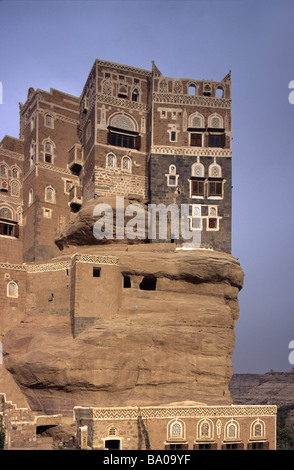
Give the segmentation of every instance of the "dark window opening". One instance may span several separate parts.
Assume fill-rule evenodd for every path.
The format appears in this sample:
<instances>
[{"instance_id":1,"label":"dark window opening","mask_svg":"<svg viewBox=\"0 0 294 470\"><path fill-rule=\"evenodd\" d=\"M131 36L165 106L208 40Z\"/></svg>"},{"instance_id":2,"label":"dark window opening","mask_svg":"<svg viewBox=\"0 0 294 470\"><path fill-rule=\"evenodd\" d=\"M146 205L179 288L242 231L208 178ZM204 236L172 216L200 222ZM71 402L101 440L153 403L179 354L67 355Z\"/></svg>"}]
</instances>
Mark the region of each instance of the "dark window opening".
<instances>
[{"instance_id":1,"label":"dark window opening","mask_svg":"<svg viewBox=\"0 0 294 470\"><path fill-rule=\"evenodd\" d=\"M120 450L120 440L116 439L112 439L114 440L105 440L105 449L112 450Z\"/></svg>"},{"instance_id":2,"label":"dark window opening","mask_svg":"<svg viewBox=\"0 0 294 470\"><path fill-rule=\"evenodd\" d=\"M174 176L169 176L169 185L173 185L172 186L176 185L176 177Z\"/></svg>"},{"instance_id":3,"label":"dark window opening","mask_svg":"<svg viewBox=\"0 0 294 470\"><path fill-rule=\"evenodd\" d=\"M208 185L208 196L215 196L222 197L222 182L220 181L210 181Z\"/></svg>"},{"instance_id":4,"label":"dark window opening","mask_svg":"<svg viewBox=\"0 0 294 470\"><path fill-rule=\"evenodd\" d=\"M176 141L176 132L172 131L171 134L171 141Z\"/></svg>"},{"instance_id":5,"label":"dark window opening","mask_svg":"<svg viewBox=\"0 0 294 470\"><path fill-rule=\"evenodd\" d=\"M124 147L138 150L140 147L140 136L130 135L111 132L110 131L109 136L108 143L115 146Z\"/></svg>"},{"instance_id":6,"label":"dark window opening","mask_svg":"<svg viewBox=\"0 0 294 470\"><path fill-rule=\"evenodd\" d=\"M52 155L48 154L45 154L45 162L52 163Z\"/></svg>"},{"instance_id":7,"label":"dark window opening","mask_svg":"<svg viewBox=\"0 0 294 470\"><path fill-rule=\"evenodd\" d=\"M200 180L192 180L192 196L199 196L204 197L204 181Z\"/></svg>"},{"instance_id":8,"label":"dark window opening","mask_svg":"<svg viewBox=\"0 0 294 470\"><path fill-rule=\"evenodd\" d=\"M156 284L157 280L156 277L152 276L148 276L144 277L140 284L140 289L143 290L156 290Z\"/></svg>"},{"instance_id":9,"label":"dark window opening","mask_svg":"<svg viewBox=\"0 0 294 470\"><path fill-rule=\"evenodd\" d=\"M11 224L3 222L0 222L0 235L3 235L10 236L18 238L19 234L19 228L18 224Z\"/></svg>"},{"instance_id":10,"label":"dark window opening","mask_svg":"<svg viewBox=\"0 0 294 470\"><path fill-rule=\"evenodd\" d=\"M93 267L93 277L100 277L101 273L101 268L99 267Z\"/></svg>"},{"instance_id":11,"label":"dark window opening","mask_svg":"<svg viewBox=\"0 0 294 470\"><path fill-rule=\"evenodd\" d=\"M125 276L124 274L123 279L123 287L126 288L131 288L131 280L130 276Z\"/></svg>"},{"instance_id":12,"label":"dark window opening","mask_svg":"<svg viewBox=\"0 0 294 470\"><path fill-rule=\"evenodd\" d=\"M173 443L175 444L168 444L165 446L165 450L187 450L188 448L188 444L183 444L177 443L179 444Z\"/></svg>"},{"instance_id":13,"label":"dark window opening","mask_svg":"<svg viewBox=\"0 0 294 470\"><path fill-rule=\"evenodd\" d=\"M208 146L211 147L218 147L223 148L225 145L225 134L210 134L209 137L209 142Z\"/></svg>"},{"instance_id":14,"label":"dark window opening","mask_svg":"<svg viewBox=\"0 0 294 470\"><path fill-rule=\"evenodd\" d=\"M210 229L216 229L217 227L217 219L215 218L209 218L209 224L208 224Z\"/></svg>"},{"instance_id":15,"label":"dark window opening","mask_svg":"<svg viewBox=\"0 0 294 470\"><path fill-rule=\"evenodd\" d=\"M201 147L202 145L202 134L193 134L195 133L191 134L191 146L197 146Z\"/></svg>"}]
</instances>

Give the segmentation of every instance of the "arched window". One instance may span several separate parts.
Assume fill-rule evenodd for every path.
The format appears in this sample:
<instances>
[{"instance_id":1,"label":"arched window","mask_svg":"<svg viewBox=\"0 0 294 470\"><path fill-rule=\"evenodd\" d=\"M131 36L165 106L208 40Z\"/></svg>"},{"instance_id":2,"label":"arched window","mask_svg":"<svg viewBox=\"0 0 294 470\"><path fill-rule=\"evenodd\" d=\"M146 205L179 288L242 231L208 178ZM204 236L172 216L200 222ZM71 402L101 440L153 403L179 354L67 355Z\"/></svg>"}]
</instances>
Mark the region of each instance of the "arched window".
<instances>
[{"instance_id":1,"label":"arched window","mask_svg":"<svg viewBox=\"0 0 294 470\"><path fill-rule=\"evenodd\" d=\"M106 158L106 163L107 167L112 168L116 167L116 157L113 153L109 153Z\"/></svg>"},{"instance_id":2,"label":"arched window","mask_svg":"<svg viewBox=\"0 0 294 470\"><path fill-rule=\"evenodd\" d=\"M55 203L55 191L53 187L51 186L49 186L45 188L45 201L51 203Z\"/></svg>"},{"instance_id":3,"label":"arched window","mask_svg":"<svg viewBox=\"0 0 294 470\"><path fill-rule=\"evenodd\" d=\"M174 436L181 436L182 432L182 427L180 423L176 422L177 423L173 423L171 427L171 435Z\"/></svg>"},{"instance_id":4,"label":"arched window","mask_svg":"<svg viewBox=\"0 0 294 470\"><path fill-rule=\"evenodd\" d=\"M0 176L5 177L9 176L8 175L8 170L6 165L5 164L1 164L0 167Z\"/></svg>"},{"instance_id":5,"label":"arched window","mask_svg":"<svg viewBox=\"0 0 294 470\"><path fill-rule=\"evenodd\" d=\"M221 166L215 163L216 164L211 164L209 167L209 177L217 178L221 178L222 176L222 171Z\"/></svg>"},{"instance_id":6,"label":"arched window","mask_svg":"<svg viewBox=\"0 0 294 470\"><path fill-rule=\"evenodd\" d=\"M253 438L257 438L264 437L265 435L265 427L264 422L259 419L258 419L252 423L251 426L251 437Z\"/></svg>"},{"instance_id":7,"label":"arched window","mask_svg":"<svg viewBox=\"0 0 294 470\"><path fill-rule=\"evenodd\" d=\"M184 439L185 429L184 422L181 421L176 419L169 423L168 428L168 437L170 440L175 439Z\"/></svg>"},{"instance_id":8,"label":"arched window","mask_svg":"<svg viewBox=\"0 0 294 470\"><path fill-rule=\"evenodd\" d=\"M223 98L224 94L224 90L223 87L219 86L218 88L217 86L216 93L216 97L219 98Z\"/></svg>"},{"instance_id":9,"label":"arched window","mask_svg":"<svg viewBox=\"0 0 294 470\"><path fill-rule=\"evenodd\" d=\"M189 117L189 122L188 127L193 128L204 128L204 116L201 114L197 112L192 114Z\"/></svg>"},{"instance_id":10,"label":"arched window","mask_svg":"<svg viewBox=\"0 0 294 470\"><path fill-rule=\"evenodd\" d=\"M208 127L212 128L216 128L216 129L225 127L224 126L223 123L223 118L219 115L215 113L211 115L210 115L208 119Z\"/></svg>"},{"instance_id":11,"label":"arched window","mask_svg":"<svg viewBox=\"0 0 294 470\"><path fill-rule=\"evenodd\" d=\"M206 419L202 419L198 424L197 434L198 438L199 439L211 439L213 436L213 424L210 420Z\"/></svg>"},{"instance_id":12,"label":"arched window","mask_svg":"<svg viewBox=\"0 0 294 470\"><path fill-rule=\"evenodd\" d=\"M33 202L33 190L32 187L29 191L28 204L29 207Z\"/></svg>"},{"instance_id":13,"label":"arched window","mask_svg":"<svg viewBox=\"0 0 294 470\"><path fill-rule=\"evenodd\" d=\"M196 177L204 177L204 166L200 163L196 163L192 165L191 172L191 176Z\"/></svg>"},{"instance_id":14,"label":"arched window","mask_svg":"<svg viewBox=\"0 0 294 470\"><path fill-rule=\"evenodd\" d=\"M50 128L54 128L54 119L51 114L47 114L49 113L45 114L44 121L45 126Z\"/></svg>"},{"instance_id":15,"label":"arched window","mask_svg":"<svg viewBox=\"0 0 294 470\"><path fill-rule=\"evenodd\" d=\"M35 147L36 145L34 141L32 141L30 148L30 152L29 159L30 167L32 167L35 159Z\"/></svg>"},{"instance_id":16,"label":"arched window","mask_svg":"<svg viewBox=\"0 0 294 470\"><path fill-rule=\"evenodd\" d=\"M20 178L19 177L19 172L18 168L14 167L13 169L12 167L12 177L16 179Z\"/></svg>"},{"instance_id":17,"label":"arched window","mask_svg":"<svg viewBox=\"0 0 294 470\"><path fill-rule=\"evenodd\" d=\"M124 156L122 159L122 169L124 170L131 171L131 160L128 156Z\"/></svg>"},{"instance_id":18,"label":"arched window","mask_svg":"<svg viewBox=\"0 0 294 470\"><path fill-rule=\"evenodd\" d=\"M139 93L138 89L135 88L132 92L132 101L136 102L139 101Z\"/></svg>"},{"instance_id":19,"label":"arched window","mask_svg":"<svg viewBox=\"0 0 294 470\"><path fill-rule=\"evenodd\" d=\"M129 117L125 115L120 114L113 117L111 121L111 126L120 129L128 130L130 131L134 131L136 130L135 125L132 119Z\"/></svg>"},{"instance_id":20,"label":"arched window","mask_svg":"<svg viewBox=\"0 0 294 470\"><path fill-rule=\"evenodd\" d=\"M15 180L14 180L10 182L11 190L11 195L17 197L21 196L20 195L20 185L19 181Z\"/></svg>"},{"instance_id":21,"label":"arched window","mask_svg":"<svg viewBox=\"0 0 294 470\"><path fill-rule=\"evenodd\" d=\"M51 142L50 141L46 141L44 144L44 159L46 163L53 163L53 146Z\"/></svg>"},{"instance_id":22,"label":"arched window","mask_svg":"<svg viewBox=\"0 0 294 470\"><path fill-rule=\"evenodd\" d=\"M225 424L225 435L227 440L233 439L237 439L239 436L239 424L235 421L232 420Z\"/></svg>"},{"instance_id":23,"label":"arched window","mask_svg":"<svg viewBox=\"0 0 294 470\"><path fill-rule=\"evenodd\" d=\"M13 213L11 209L7 207L2 207L0 210L0 218L8 219L9 220L13 220Z\"/></svg>"},{"instance_id":24,"label":"arched window","mask_svg":"<svg viewBox=\"0 0 294 470\"><path fill-rule=\"evenodd\" d=\"M190 95L194 95L194 97L197 93L197 90L195 84L190 84L188 88L188 94Z\"/></svg>"},{"instance_id":25,"label":"arched window","mask_svg":"<svg viewBox=\"0 0 294 470\"><path fill-rule=\"evenodd\" d=\"M7 286L7 295L8 297L12 297L17 298L18 296L18 286L14 281L10 281Z\"/></svg>"}]
</instances>

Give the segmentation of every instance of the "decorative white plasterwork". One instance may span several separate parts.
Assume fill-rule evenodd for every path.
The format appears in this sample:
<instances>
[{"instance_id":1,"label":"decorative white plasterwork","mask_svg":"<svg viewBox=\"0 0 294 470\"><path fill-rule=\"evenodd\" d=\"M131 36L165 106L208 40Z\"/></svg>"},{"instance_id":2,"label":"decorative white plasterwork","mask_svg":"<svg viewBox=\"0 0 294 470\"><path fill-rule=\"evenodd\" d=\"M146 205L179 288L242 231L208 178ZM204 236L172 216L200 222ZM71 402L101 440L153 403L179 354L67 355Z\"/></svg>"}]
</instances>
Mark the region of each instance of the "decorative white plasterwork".
<instances>
[{"instance_id":1,"label":"decorative white plasterwork","mask_svg":"<svg viewBox=\"0 0 294 470\"><path fill-rule=\"evenodd\" d=\"M155 145L151 147L151 154L157 154L180 155L203 156L229 157L233 156L232 155L231 149L214 148L200 147L186 147L164 146L157 146Z\"/></svg>"}]
</instances>

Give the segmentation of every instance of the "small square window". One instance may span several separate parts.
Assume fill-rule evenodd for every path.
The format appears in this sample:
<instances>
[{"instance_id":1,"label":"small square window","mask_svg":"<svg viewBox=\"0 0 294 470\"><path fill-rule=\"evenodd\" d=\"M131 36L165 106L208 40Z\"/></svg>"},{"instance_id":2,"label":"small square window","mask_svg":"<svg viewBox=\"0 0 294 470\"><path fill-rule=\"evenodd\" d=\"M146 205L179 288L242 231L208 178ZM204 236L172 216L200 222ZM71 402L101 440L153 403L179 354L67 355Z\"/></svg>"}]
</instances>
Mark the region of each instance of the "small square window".
<instances>
[{"instance_id":1,"label":"small square window","mask_svg":"<svg viewBox=\"0 0 294 470\"><path fill-rule=\"evenodd\" d=\"M93 277L100 277L101 273L101 268L99 267L93 267Z\"/></svg>"}]
</instances>

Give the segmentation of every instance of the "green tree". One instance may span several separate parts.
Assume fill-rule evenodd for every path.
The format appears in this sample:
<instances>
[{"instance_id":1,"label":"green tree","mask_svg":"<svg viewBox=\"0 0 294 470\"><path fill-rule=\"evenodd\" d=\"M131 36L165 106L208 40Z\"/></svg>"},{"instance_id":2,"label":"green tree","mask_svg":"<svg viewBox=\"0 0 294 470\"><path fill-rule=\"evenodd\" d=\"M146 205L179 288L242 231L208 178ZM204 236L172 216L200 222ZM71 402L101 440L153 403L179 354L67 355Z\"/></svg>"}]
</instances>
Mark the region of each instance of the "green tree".
<instances>
[{"instance_id":1,"label":"green tree","mask_svg":"<svg viewBox=\"0 0 294 470\"><path fill-rule=\"evenodd\" d=\"M5 428L4 424L3 415L0 415L0 450L3 450L5 441Z\"/></svg>"}]
</instances>

